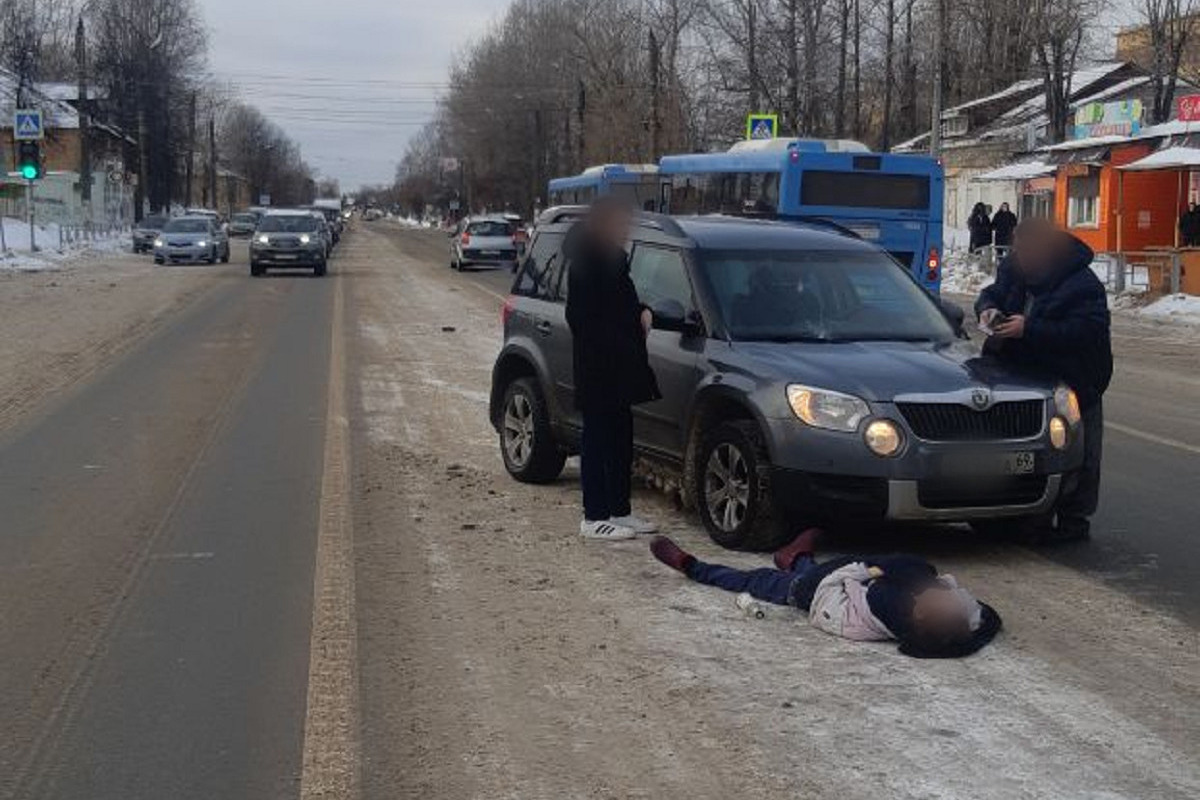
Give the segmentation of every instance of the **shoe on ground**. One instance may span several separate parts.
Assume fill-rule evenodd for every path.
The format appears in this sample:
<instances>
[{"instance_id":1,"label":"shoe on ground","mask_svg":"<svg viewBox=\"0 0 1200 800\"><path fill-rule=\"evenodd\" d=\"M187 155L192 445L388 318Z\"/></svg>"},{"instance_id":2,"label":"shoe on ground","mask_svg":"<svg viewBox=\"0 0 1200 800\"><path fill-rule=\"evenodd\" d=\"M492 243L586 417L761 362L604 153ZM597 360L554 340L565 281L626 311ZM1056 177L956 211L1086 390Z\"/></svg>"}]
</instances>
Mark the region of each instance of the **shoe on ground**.
<instances>
[{"instance_id":1,"label":"shoe on ground","mask_svg":"<svg viewBox=\"0 0 1200 800\"><path fill-rule=\"evenodd\" d=\"M623 517L614 517L609 521L613 524L633 530L636 534L645 535L656 533L658 529L655 523L648 521L631 514Z\"/></svg>"},{"instance_id":2,"label":"shoe on ground","mask_svg":"<svg viewBox=\"0 0 1200 800\"><path fill-rule=\"evenodd\" d=\"M816 542L823 531L816 528L810 528L801 533L789 544L774 554L774 562L777 568L785 572L791 572L798 558L804 555L812 555L815 551Z\"/></svg>"},{"instance_id":3,"label":"shoe on ground","mask_svg":"<svg viewBox=\"0 0 1200 800\"><path fill-rule=\"evenodd\" d=\"M650 545L651 552L657 560L671 568L685 574L689 566L695 561L695 557L685 551L673 542L670 538L663 536L657 536L652 541Z\"/></svg>"},{"instance_id":4,"label":"shoe on ground","mask_svg":"<svg viewBox=\"0 0 1200 800\"><path fill-rule=\"evenodd\" d=\"M637 534L632 529L615 524L612 520L594 521L583 520L580 525L580 533L585 539L614 541L634 539Z\"/></svg>"}]
</instances>

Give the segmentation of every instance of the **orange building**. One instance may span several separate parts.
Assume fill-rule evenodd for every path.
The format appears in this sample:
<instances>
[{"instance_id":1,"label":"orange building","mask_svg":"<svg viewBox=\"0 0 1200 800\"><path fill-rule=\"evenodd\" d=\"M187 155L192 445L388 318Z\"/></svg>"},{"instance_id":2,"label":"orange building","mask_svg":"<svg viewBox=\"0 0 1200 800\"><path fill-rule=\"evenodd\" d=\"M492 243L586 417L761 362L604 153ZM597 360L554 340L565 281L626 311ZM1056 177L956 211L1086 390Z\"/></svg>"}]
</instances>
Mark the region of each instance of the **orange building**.
<instances>
[{"instance_id":1,"label":"orange building","mask_svg":"<svg viewBox=\"0 0 1200 800\"><path fill-rule=\"evenodd\" d=\"M1091 149L1084 155L1074 150L1075 157L1059 166L1055 179L1055 220L1098 252L1126 252L1173 246L1177 244L1178 220L1187 203L1188 178L1178 171L1124 171L1119 168L1148 156L1156 149L1157 141L1135 141Z\"/></svg>"}]
</instances>

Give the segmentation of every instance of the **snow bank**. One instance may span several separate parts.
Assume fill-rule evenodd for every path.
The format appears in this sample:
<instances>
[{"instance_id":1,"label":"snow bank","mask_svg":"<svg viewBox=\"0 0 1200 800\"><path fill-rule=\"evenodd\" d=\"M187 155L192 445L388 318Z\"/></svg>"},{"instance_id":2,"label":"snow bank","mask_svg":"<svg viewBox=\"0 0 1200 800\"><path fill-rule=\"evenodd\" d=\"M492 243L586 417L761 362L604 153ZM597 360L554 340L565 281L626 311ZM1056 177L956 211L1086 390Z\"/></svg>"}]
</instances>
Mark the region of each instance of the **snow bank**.
<instances>
[{"instance_id":1,"label":"snow bank","mask_svg":"<svg viewBox=\"0 0 1200 800\"><path fill-rule=\"evenodd\" d=\"M1195 325L1200 325L1200 296L1181 294L1167 296L1139 309L1136 313L1140 316L1158 319L1168 319L1172 321Z\"/></svg>"},{"instance_id":2,"label":"snow bank","mask_svg":"<svg viewBox=\"0 0 1200 800\"><path fill-rule=\"evenodd\" d=\"M30 228L27 222L11 218L2 218L4 251L0 253L0 270L24 271L29 272L59 269L71 263L99 254L117 252L131 249L132 244L128 233L101 239L71 243L66 241L59 226L55 224L35 227L35 236L38 252L31 252Z\"/></svg>"},{"instance_id":3,"label":"snow bank","mask_svg":"<svg viewBox=\"0 0 1200 800\"><path fill-rule=\"evenodd\" d=\"M974 296L987 286L994 282L994 277L984 270L983 258L967 253L965 249L949 252L946 257L943 266L941 291L945 293Z\"/></svg>"}]
</instances>

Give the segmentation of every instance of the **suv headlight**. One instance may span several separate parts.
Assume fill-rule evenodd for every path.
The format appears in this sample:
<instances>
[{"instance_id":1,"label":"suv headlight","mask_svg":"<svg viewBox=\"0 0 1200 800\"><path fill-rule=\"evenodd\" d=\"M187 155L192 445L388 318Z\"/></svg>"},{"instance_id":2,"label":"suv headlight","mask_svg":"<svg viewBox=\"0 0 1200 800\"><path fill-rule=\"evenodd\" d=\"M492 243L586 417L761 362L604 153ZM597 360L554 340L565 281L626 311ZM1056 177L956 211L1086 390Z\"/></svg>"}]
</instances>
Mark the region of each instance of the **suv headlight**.
<instances>
[{"instance_id":1,"label":"suv headlight","mask_svg":"<svg viewBox=\"0 0 1200 800\"><path fill-rule=\"evenodd\" d=\"M310 235L306 234L302 234L299 238L300 244L308 244L311 240Z\"/></svg>"},{"instance_id":2,"label":"suv headlight","mask_svg":"<svg viewBox=\"0 0 1200 800\"><path fill-rule=\"evenodd\" d=\"M1077 394L1067 386L1061 385L1055 390L1054 397L1055 406L1057 413L1073 426L1079 423L1081 419L1081 410Z\"/></svg>"},{"instance_id":3,"label":"suv headlight","mask_svg":"<svg viewBox=\"0 0 1200 800\"><path fill-rule=\"evenodd\" d=\"M788 401L793 411L800 420L813 427L844 432L855 432L865 417L869 415L870 410L866 402L857 397L828 390L800 385L788 385L787 390Z\"/></svg>"},{"instance_id":4,"label":"suv headlight","mask_svg":"<svg viewBox=\"0 0 1200 800\"><path fill-rule=\"evenodd\" d=\"M207 242L206 240L198 240L195 246L198 247L206 247L208 243Z\"/></svg>"},{"instance_id":5,"label":"suv headlight","mask_svg":"<svg viewBox=\"0 0 1200 800\"><path fill-rule=\"evenodd\" d=\"M256 239L257 243L261 244L266 245L270 243L270 237L266 234L260 234Z\"/></svg>"},{"instance_id":6,"label":"suv headlight","mask_svg":"<svg viewBox=\"0 0 1200 800\"><path fill-rule=\"evenodd\" d=\"M160 238L156 238L154 241L154 246L160 248L164 246L164 241Z\"/></svg>"}]
</instances>

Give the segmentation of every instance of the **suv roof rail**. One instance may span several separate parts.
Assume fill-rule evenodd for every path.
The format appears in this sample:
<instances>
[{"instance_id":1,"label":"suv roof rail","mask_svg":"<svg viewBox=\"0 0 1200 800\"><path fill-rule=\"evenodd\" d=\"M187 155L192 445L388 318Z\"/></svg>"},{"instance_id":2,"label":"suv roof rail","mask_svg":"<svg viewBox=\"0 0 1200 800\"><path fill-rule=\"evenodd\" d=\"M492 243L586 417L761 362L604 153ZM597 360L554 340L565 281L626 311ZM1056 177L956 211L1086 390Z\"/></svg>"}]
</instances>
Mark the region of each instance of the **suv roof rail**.
<instances>
[{"instance_id":1,"label":"suv roof rail","mask_svg":"<svg viewBox=\"0 0 1200 800\"><path fill-rule=\"evenodd\" d=\"M646 228L655 229L672 236L683 237L687 235L678 222L669 215L657 212L639 211L634 214L634 224Z\"/></svg>"}]
</instances>

